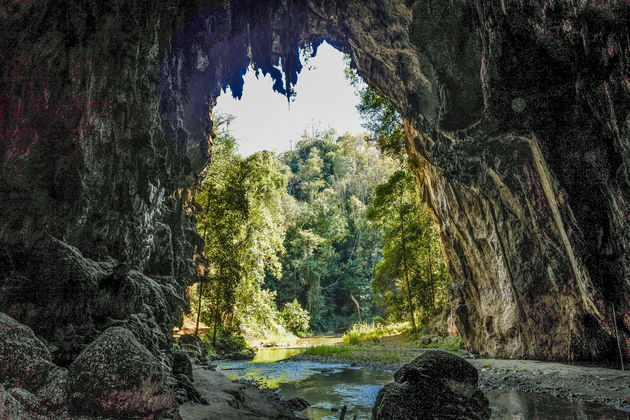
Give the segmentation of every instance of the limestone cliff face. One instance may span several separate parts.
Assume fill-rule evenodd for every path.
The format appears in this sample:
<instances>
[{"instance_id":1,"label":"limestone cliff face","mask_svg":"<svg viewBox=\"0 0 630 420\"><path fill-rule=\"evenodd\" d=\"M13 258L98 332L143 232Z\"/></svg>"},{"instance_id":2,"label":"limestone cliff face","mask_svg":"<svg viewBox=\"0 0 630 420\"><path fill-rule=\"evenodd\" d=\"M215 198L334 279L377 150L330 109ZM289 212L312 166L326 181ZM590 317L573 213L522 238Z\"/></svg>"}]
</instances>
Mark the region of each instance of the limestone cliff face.
<instances>
[{"instance_id":1,"label":"limestone cliff face","mask_svg":"<svg viewBox=\"0 0 630 420\"><path fill-rule=\"evenodd\" d=\"M438 76L434 87L442 93L440 107L442 115L435 123L408 115L408 149L435 214L453 278L452 320L472 350L496 356L571 359L613 359L616 348L613 314L613 304L624 354L630 354L630 183L628 72L628 7L617 2L556 2L476 1L460 7L415 5L411 34L413 43L430 58ZM477 64L480 89L457 90L458 70L469 75L470 58ZM465 14L471 30L450 33L448 39L426 28L451 27ZM466 101L482 100L477 122L470 126L470 108L460 116L461 95ZM476 55L471 57L470 37L473 33L476 45L471 46Z\"/></svg>"},{"instance_id":2,"label":"limestone cliff face","mask_svg":"<svg viewBox=\"0 0 630 420\"><path fill-rule=\"evenodd\" d=\"M630 143L628 139L628 6L617 2L541 2L462 0L448 2L392 1L217 1L71 2L63 5L41 0L5 2L0 8L0 157L0 310L24 323L49 342L54 362L66 365L107 328L124 325L136 333L141 344L168 359L169 329L178 322L186 284L193 278L201 244L194 227L195 206L190 193L210 159L210 109L223 86L239 94L245 69L250 62L276 80L275 90L287 95L301 70L297 47L325 39L351 56L360 73L379 93L391 99L406 120L409 154L438 223L453 280L452 322L471 349L490 355L553 358L611 358L614 351L613 303L624 353L630 356Z\"/></svg>"}]
</instances>

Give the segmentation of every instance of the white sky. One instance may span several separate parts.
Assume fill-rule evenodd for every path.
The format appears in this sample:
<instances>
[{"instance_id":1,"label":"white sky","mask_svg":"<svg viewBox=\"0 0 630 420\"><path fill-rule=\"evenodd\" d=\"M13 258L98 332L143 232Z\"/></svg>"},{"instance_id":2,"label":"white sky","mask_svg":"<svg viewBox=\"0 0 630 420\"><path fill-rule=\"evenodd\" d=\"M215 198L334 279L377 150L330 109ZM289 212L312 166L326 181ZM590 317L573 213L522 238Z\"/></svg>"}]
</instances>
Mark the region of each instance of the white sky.
<instances>
[{"instance_id":1,"label":"white sky","mask_svg":"<svg viewBox=\"0 0 630 420\"><path fill-rule=\"evenodd\" d=\"M359 101L354 89L345 78L343 54L326 43L319 47L316 57L310 59L298 76L295 100L288 105L287 98L272 89L273 82L269 76L257 78L251 69L245 74L243 95L240 101L233 98L229 89L218 98L215 111L236 116L230 127L231 132L239 143L239 152L244 156L263 150L282 152L290 149L298 141L305 130L335 128L340 135L346 132L357 134L367 131L361 127L362 120L355 107Z\"/></svg>"}]
</instances>

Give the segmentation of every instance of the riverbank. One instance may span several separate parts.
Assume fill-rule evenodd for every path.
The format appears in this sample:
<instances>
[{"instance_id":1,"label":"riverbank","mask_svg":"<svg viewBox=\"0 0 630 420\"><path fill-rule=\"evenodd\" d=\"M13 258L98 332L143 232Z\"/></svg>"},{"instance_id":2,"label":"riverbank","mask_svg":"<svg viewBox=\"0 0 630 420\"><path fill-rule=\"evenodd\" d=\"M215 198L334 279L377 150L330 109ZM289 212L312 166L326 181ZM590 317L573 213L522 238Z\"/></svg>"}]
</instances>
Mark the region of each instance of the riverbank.
<instances>
[{"instance_id":1,"label":"riverbank","mask_svg":"<svg viewBox=\"0 0 630 420\"><path fill-rule=\"evenodd\" d=\"M630 372L596 367L586 367L559 363L527 360L511 360L478 358L466 351L458 350L453 353L465 358L478 369L480 378L480 387L485 390L503 389L546 394L567 400L594 402L630 412ZM310 360L328 363L348 363L352 365L394 371L426 350L419 348L368 346L339 346L339 351L325 348L317 349L294 356L289 360Z\"/></svg>"},{"instance_id":2,"label":"riverbank","mask_svg":"<svg viewBox=\"0 0 630 420\"><path fill-rule=\"evenodd\" d=\"M289 407L288 403L272 390L266 390L244 382L232 381L222 374L211 370L201 365L194 365L193 370L194 385L201 395L209 404L203 404L188 402L179 407L179 413L182 420L209 420L220 419L225 420L256 419L299 419Z\"/></svg>"}]
</instances>

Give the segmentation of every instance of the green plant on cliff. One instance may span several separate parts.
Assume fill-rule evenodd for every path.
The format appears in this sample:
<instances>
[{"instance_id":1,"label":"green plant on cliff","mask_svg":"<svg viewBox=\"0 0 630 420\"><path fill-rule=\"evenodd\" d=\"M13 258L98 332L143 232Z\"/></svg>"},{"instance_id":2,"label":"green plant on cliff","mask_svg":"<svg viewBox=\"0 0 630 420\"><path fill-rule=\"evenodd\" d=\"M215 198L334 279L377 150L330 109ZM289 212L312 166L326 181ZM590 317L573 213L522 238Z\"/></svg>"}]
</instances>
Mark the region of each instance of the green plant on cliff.
<instances>
[{"instance_id":1,"label":"green plant on cliff","mask_svg":"<svg viewBox=\"0 0 630 420\"><path fill-rule=\"evenodd\" d=\"M364 120L363 127L367 129L371 134L369 140L378 146L382 153L402 161L406 158L405 146L406 136L403 125L402 118L390 101L379 95L370 87L363 82L356 70L351 67L348 58L345 73L346 77L355 88L360 98L357 109Z\"/></svg>"}]
</instances>

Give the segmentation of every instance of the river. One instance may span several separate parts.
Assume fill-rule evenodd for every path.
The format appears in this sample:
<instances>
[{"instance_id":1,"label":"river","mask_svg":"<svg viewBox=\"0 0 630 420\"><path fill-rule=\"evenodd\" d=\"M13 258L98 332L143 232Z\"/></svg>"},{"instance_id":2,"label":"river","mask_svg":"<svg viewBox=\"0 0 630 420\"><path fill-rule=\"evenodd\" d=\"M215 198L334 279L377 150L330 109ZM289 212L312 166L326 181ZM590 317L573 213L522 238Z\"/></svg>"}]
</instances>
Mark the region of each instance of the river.
<instances>
[{"instance_id":1,"label":"river","mask_svg":"<svg viewBox=\"0 0 630 420\"><path fill-rule=\"evenodd\" d=\"M323 419L328 420L338 419L340 414L338 410L344 405L349 406L345 419L351 419L356 415L358 419L369 419L376 396L383 385L393 380L393 372L384 370L352 366L341 363L334 364L303 360L293 360L287 359L304 349L270 348L259 351L253 361L219 361L216 368L231 379L241 379L256 380L269 387L276 388L285 399L300 397L308 401L312 406L298 414L302 417L317 420ZM529 419L630 420L630 413L591 403L570 401L553 397L543 394L496 389L484 391L490 402L492 413L492 419Z\"/></svg>"}]
</instances>

